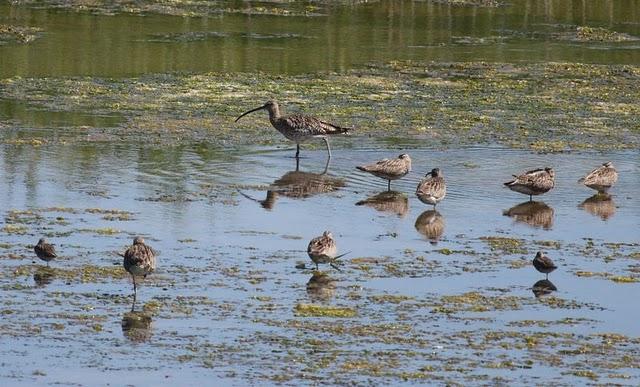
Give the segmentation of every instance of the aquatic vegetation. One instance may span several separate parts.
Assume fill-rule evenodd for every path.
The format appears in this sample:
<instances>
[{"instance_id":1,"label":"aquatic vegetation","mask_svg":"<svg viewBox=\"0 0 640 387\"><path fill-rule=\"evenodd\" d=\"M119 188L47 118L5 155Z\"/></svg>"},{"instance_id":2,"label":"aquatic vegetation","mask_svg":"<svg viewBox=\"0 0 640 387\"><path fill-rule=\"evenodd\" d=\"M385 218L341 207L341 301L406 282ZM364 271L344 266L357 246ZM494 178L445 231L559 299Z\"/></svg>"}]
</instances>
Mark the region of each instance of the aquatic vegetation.
<instances>
[{"instance_id":1,"label":"aquatic vegetation","mask_svg":"<svg viewBox=\"0 0 640 387\"><path fill-rule=\"evenodd\" d=\"M357 311L351 308L339 307L332 307L320 305L310 304L297 304L294 309L295 315L303 317L332 317L349 318L357 315Z\"/></svg>"},{"instance_id":2,"label":"aquatic vegetation","mask_svg":"<svg viewBox=\"0 0 640 387\"><path fill-rule=\"evenodd\" d=\"M24 44L30 43L39 37L41 29L33 27L16 26L3 24L0 24L0 45L11 43L15 43Z\"/></svg>"}]
</instances>

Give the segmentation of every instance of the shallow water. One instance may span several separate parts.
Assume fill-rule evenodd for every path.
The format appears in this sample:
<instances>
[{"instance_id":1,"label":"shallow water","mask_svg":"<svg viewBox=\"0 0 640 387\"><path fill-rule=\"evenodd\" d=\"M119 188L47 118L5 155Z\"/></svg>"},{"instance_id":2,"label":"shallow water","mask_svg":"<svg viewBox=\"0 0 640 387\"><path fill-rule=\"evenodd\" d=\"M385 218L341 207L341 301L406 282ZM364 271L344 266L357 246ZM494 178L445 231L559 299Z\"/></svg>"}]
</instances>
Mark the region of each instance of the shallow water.
<instances>
[{"instance_id":1,"label":"shallow water","mask_svg":"<svg viewBox=\"0 0 640 387\"><path fill-rule=\"evenodd\" d=\"M65 1L35 2L30 5L0 4L0 23L40 28L39 38L28 44L0 45L0 77L61 76L79 75L117 77L176 71L201 72L261 71L284 74L295 74L320 71L344 71L373 62L396 60L445 61L533 62L550 61L578 63L639 64L640 4L637 0L553 1L513 0L503 7L494 8L449 6L426 1L340 2L244 2L224 1L193 8L194 2L162 2L161 6L135 11L136 4L125 2L82 2L74 7ZM595 41L581 42L566 38L565 33L575 31L578 26L597 27L628 35L631 40L607 42Z\"/></svg>"},{"instance_id":2,"label":"shallow water","mask_svg":"<svg viewBox=\"0 0 640 387\"><path fill-rule=\"evenodd\" d=\"M325 175L325 151L304 149L297 174L291 148L222 152L204 147L142 148L130 144L117 146L3 146L0 167L0 210L4 215L0 257L1 356L4 364L0 379L11 384L83 383L98 375L134 383L195 383L217 377L230 383L344 381L406 383L459 381L576 383L574 372L591 369L599 382L638 383L638 310L633 296L640 284L611 281L613 275L637 280L637 238L640 210L634 194L640 186L638 159L631 153L538 154L501 148L473 147L461 149L381 149L375 142L343 150L339 145L354 145L347 139L338 142ZM153 321L130 334L120 326L131 307L131 286L117 255L139 233L159 252L159 269L141 285L136 310L147 309ZM516 219L502 214L529 198L501 187L511 174L549 164L557 173L556 189L534 200L546 204L540 215ZM391 187L407 196L384 211L355 203L386 190L386 182L355 170L354 166L406 151L412 155L414 171ZM305 251L308 240L329 228L345 256L341 272L323 267L336 285L310 293L306 288L313 272ZM448 196L437 208L444 227L423 235L415 223L429 208L415 198L415 185L428 169L440 166L448 182ZM613 206L600 207L596 215L578 206L594 193L575 180L605 159L614 161L621 178L612 192ZM535 282L545 278L529 264L537 249L546 250L560 268L549 276L557 291L537 299L531 289ZM42 266L29 247L43 234L56 244L61 257L51 263L55 275L42 282ZM353 308L357 316L346 319L296 316L295 307L299 302ZM590 358L573 351L592 342L599 348L603 332L626 335ZM478 305L443 301L442 296L457 296L473 291L490 298ZM115 220L94 208L124 210L130 220ZM518 345L528 337L536 337L535 345ZM485 237L509 238L492 245ZM94 274L95 267L108 269L107 274ZM504 340L486 339L504 333ZM344 331L325 330L344 325ZM583 276L590 271L603 276Z\"/></svg>"}]
</instances>

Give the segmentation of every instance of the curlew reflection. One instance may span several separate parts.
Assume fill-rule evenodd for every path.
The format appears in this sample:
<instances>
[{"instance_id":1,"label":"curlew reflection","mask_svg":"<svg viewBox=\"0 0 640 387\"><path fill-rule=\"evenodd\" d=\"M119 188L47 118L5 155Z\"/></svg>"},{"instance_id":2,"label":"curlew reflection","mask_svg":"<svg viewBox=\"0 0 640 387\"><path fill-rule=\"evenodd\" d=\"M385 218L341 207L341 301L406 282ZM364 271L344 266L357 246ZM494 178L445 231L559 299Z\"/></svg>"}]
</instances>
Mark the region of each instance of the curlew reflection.
<instances>
[{"instance_id":1,"label":"curlew reflection","mask_svg":"<svg viewBox=\"0 0 640 387\"><path fill-rule=\"evenodd\" d=\"M548 279L544 279L536 282L532 287L532 292L534 293L535 297L539 297L550 294L553 292L558 290L554 284L550 281Z\"/></svg>"},{"instance_id":2,"label":"curlew reflection","mask_svg":"<svg viewBox=\"0 0 640 387\"><path fill-rule=\"evenodd\" d=\"M536 201L528 201L517 205L507 210L503 211L503 215L511 217L517 222L527 224L534 227L541 227L547 230L551 229L553 225L554 210L545 203Z\"/></svg>"},{"instance_id":3,"label":"curlew reflection","mask_svg":"<svg viewBox=\"0 0 640 387\"><path fill-rule=\"evenodd\" d=\"M355 204L358 206L365 205L381 212L385 212L394 213L402 218L407 214L409 206L408 201L408 197L403 193L395 191L385 191L360 201Z\"/></svg>"},{"instance_id":4,"label":"curlew reflection","mask_svg":"<svg viewBox=\"0 0 640 387\"><path fill-rule=\"evenodd\" d=\"M433 210L427 210L422 213L416 220L415 225L416 230L421 234L425 236L429 239L431 243L435 245L442 236L444 232L445 225L443 216L437 211Z\"/></svg>"},{"instance_id":5,"label":"curlew reflection","mask_svg":"<svg viewBox=\"0 0 640 387\"><path fill-rule=\"evenodd\" d=\"M612 196L608 194L598 193L588 198L578 205L578 207L590 213L595 216L600 217L604 222L610 218L615 214L616 208L615 203L613 200Z\"/></svg>"},{"instance_id":6,"label":"curlew reflection","mask_svg":"<svg viewBox=\"0 0 640 387\"><path fill-rule=\"evenodd\" d=\"M326 193L333 192L345 186L345 180L327 175L329 164L328 160L322 173L303 172L299 170L299 160L296 158L296 170L288 172L272 183L267 191L266 198L262 200L255 199L241 192L243 196L260 203L261 206L267 210L273 209L279 196L283 196L296 199L307 198L316 195Z\"/></svg>"},{"instance_id":7,"label":"curlew reflection","mask_svg":"<svg viewBox=\"0 0 640 387\"><path fill-rule=\"evenodd\" d=\"M306 288L307 292L309 296L312 300L327 300L331 298L335 295L336 291L336 281L327 274L319 271L315 271L312 276L307 283Z\"/></svg>"},{"instance_id":8,"label":"curlew reflection","mask_svg":"<svg viewBox=\"0 0 640 387\"><path fill-rule=\"evenodd\" d=\"M51 268L47 266L39 266L36 271L33 275L33 279L37 286L43 287L51 283L55 277L55 269Z\"/></svg>"},{"instance_id":9,"label":"curlew reflection","mask_svg":"<svg viewBox=\"0 0 640 387\"><path fill-rule=\"evenodd\" d=\"M123 335L133 342L146 342L152 337L152 318L150 314L145 312L132 310L124 314L121 324Z\"/></svg>"}]
</instances>

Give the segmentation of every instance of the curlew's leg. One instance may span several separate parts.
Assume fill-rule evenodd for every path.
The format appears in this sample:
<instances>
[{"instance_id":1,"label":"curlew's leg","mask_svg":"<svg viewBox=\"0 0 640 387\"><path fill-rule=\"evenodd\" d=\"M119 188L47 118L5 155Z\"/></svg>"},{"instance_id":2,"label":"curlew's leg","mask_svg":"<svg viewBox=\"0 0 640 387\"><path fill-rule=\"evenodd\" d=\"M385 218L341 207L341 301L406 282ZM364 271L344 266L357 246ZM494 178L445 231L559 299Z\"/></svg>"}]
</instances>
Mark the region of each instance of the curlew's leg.
<instances>
[{"instance_id":1,"label":"curlew's leg","mask_svg":"<svg viewBox=\"0 0 640 387\"><path fill-rule=\"evenodd\" d=\"M135 276L133 275L132 275L134 290L134 299L137 293L137 289Z\"/></svg>"},{"instance_id":2,"label":"curlew's leg","mask_svg":"<svg viewBox=\"0 0 640 387\"><path fill-rule=\"evenodd\" d=\"M388 180L388 191L391 191L390 186L391 180Z\"/></svg>"},{"instance_id":3,"label":"curlew's leg","mask_svg":"<svg viewBox=\"0 0 640 387\"><path fill-rule=\"evenodd\" d=\"M297 159L299 158L300 148L300 144L298 143L296 143L297 147L297 149L295 157Z\"/></svg>"},{"instance_id":4,"label":"curlew's leg","mask_svg":"<svg viewBox=\"0 0 640 387\"><path fill-rule=\"evenodd\" d=\"M315 263L316 265L316 271L319 271L319 267L317 262Z\"/></svg>"},{"instance_id":5,"label":"curlew's leg","mask_svg":"<svg viewBox=\"0 0 640 387\"><path fill-rule=\"evenodd\" d=\"M532 200L532 195L530 195L530 203Z\"/></svg>"},{"instance_id":6,"label":"curlew's leg","mask_svg":"<svg viewBox=\"0 0 640 387\"><path fill-rule=\"evenodd\" d=\"M325 142L328 154L328 157L330 160L331 156L331 152L329 143L327 137L323 137L323 139Z\"/></svg>"}]
</instances>

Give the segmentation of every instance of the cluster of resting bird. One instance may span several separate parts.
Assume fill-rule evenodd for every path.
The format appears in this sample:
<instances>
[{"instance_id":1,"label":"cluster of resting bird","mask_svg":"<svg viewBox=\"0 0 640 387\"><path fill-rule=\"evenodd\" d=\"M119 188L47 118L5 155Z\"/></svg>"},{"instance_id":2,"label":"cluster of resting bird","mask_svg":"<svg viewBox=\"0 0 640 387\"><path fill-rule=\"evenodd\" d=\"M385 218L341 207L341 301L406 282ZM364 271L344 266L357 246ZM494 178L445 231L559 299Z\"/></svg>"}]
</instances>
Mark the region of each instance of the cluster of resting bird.
<instances>
[{"instance_id":1,"label":"cluster of resting bird","mask_svg":"<svg viewBox=\"0 0 640 387\"><path fill-rule=\"evenodd\" d=\"M324 139L329 159L331 155L328 137L340 134L348 134L350 129L337 126L306 115L281 115L277 102L269 101L262 106L244 113L237 118L236 122L245 115L263 109L268 111L270 121L274 128L297 145L295 158L299 158L300 144L314 138ZM134 289L134 300L137 292L136 277L146 277L156 269L156 254L150 246L146 245L142 237L137 236L132 245L122 255L124 268L132 277ZM534 195L541 195L551 190L555 183L555 173L552 168L547 167L527 171L519 175L514 175L514 179L504 183L507 188L529 196L531 202ZM380 160L374 163L356 167L358 169L388 181L388 190L391 191L391 181L402 178L411 171L411 157L407 154L401 154L397 158ZM323 235L313 238L308 245L307 252L318 271L320 264L327 264L339 270L338 261L345 254L337 255L337 244L330 231L325 231ZM442 171L438 168L433 168L419 183L416 190L416 195L421 202L434 207L445 198L447 187ZM599 194L605 194L617 181L619 175L611 162L606 162L578 181L588 187L597 190ZM547 275L557 268L551 259L539 250L532 262L536 270ZM47 263L57 256L54 246L42 238L34 248L36 255Z\"/></svg>"}]
</instances>

